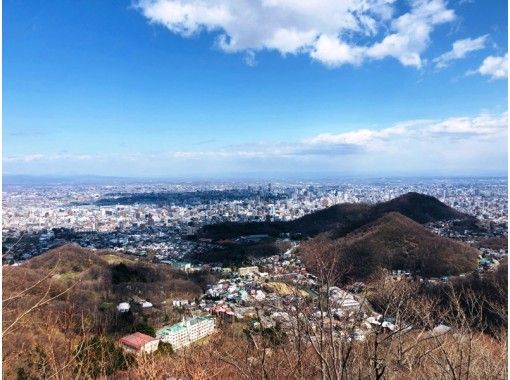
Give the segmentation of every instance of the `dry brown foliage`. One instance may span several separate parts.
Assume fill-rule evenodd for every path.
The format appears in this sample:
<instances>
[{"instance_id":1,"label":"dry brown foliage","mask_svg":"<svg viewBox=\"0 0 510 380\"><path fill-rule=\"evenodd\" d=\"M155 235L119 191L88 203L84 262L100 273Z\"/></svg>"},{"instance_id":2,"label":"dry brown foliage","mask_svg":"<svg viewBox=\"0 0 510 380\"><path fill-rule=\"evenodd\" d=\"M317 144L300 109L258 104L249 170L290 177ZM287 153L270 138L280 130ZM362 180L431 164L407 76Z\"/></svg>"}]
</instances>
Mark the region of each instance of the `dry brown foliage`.
<instances>
[{"instance_id":1,"label":"dry brown foliage","mask_svg":"<svg viewBox=\"0 0 510 380\"><path fill-rule=\"evenodd\" d=\"M332 379L436 379L440 380L507 379L507 330L505 326L498 334L486 335L483 325L473 325L473 316L490 307L506 318L506 306L497 305L470 290L463 292L453 287L448 294L451 307L447 310L440 309L433 299L416 297L415 284L381 280L376 283L380 313L395 318L396 329L392 331L375 326L362 341L347 339L361 322L356 317L344 320L341 325L332 317L329 290L343 274L336 262L328 255L329 247L325 245L317 249L315 257L321 289L314 305L319 309L321 318L309 318L309 301L296 297L294 302L280 307L294 319L291 327L275 339L241 323L225 324L217 333L198 345L182 349L171 355L157 354L132 359L121 354L103 330L97 309L91 308L86 313L80 299L73 296L75 289L83 285L78 280L66 282L55 281L55 272L35 269L3 272L7 291L4 295L3 368L5 378L56 379L122 378L133 379ZM449 333L432 334L430 330L439 320L453 328ZM361 297L360 316L367 308L366 298Z\"/></svg>"}]
</instances>

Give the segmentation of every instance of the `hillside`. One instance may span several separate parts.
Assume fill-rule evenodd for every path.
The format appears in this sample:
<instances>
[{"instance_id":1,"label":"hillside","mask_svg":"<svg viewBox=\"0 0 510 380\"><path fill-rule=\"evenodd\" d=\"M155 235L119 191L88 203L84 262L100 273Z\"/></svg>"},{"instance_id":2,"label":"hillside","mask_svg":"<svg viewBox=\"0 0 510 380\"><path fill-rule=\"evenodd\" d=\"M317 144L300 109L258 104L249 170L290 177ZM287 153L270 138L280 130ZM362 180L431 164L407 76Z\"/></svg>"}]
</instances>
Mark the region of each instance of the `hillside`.
<instances>
[{"instance_id":1,"label":"hillside","mask_svg":"<svg viewBox=\"0 0 510 380\"><path fill-rule=\"evenodd\" d=\"M148 331L154 326L178 321L181 317L172 307L171 299L192 299L202 293L200 283L208 282L207 275L197 272L192 275L173 269L167 265L138 261L132 257L115 252L86 250L75 246L66 245L31 259L18 266L3 266L3 360L18 366L28 362L37 363L41 354L50 355L45 347L57 347L73 361L73 350L65 350L66 347L76 347L91 339L101 339L109 350L107 354L95 353L116 368L121 357L113 343L116 337L135 331ZM119 302L130 302L131 310L121 314L116 310ZM136 297L150 301L154 306L148 310L141 307ZM10 367L7 371L12 375L16 368ZM98 357L94 356L88 363L94 363ZM109 359L108 355L118 356ZM58 356L62 353L50 353Z\"/></svg>"},{"instance_id":2,"label":"hillside","mask_svg":"<svg viewBox=\"0 0 510 380\"><path fill-rule=\"evenodd\" d=\"M362 225L372 219L371 206L359 203L345 203L332 206L304 216L293 221L288 222L289 232L300 233L305 236L313 236L325 231L335 229L339 231L349 231Z\"/></svg>"},{"instance_id":3,"label":"hillside","mask_svg":"<svg viewBox=\"0 0 510 380\"><path fill-rule=\"evenodd\" d=\"M242 223L223 223L206 226L199 232L199 236L215 239L227 239L250 234L267 234L273 236L283 233L298 234L305 236L313 236L326 231L335 230L338 237L342 236L390 212L397 212L421 224L436 221L458 219L473 221L473 217L462 213L450 207L431 196L410 192L386 202L371 205L359 203L350 203L338 204L315 212L289 222L264 222Z\"/></svg>"},{"instance_id":4,"label":"hillside","mask_svg":"<svg viewBox=\"0 0 510 380\"><path fill-rule=\"evenodd\" d=\"M116 309L117 303L130 301L135 296L148 300L155 305L151 318L155 320L164 317L166 313L164 300L175 298L193 298L201 293L201 289L195 281L199 275L192 279L185 273L171 268L164 264L155 264L136 261L128 256L117 253L92 251L67 245L45 253L18 266L5 266L3 270L3 298L12 300L3 304L4 328L24 311L43 300L44 304L31 318L37 318L46 313L60 312L71 303L75 314L94 315L94 326L101 329L106 328L114 332L120 329L129 329L131 324L137 322L138 316L134 313L131 319L124 324L118 323Z\"/></svg>"},{"instance_id":5,"label":"hillside","mask_svg":"<svg viewBox=\"0 0 510 380\"><path fill-rule=\"evenodd\" d=\"M468 219L473 218L468 215L460 212L443 203L436 198L431 196L414 192L410 192L386 202L378 203L371 208L371 214L379 216L388 212L397 212L421 224L443 220L462 219Z\"/></svg>"},{"instance_id":6,"label":"hillside","mask_svg":"<svg viewBox=\"0 0 510 380\"><path fill-rule=\"evenodd\" d=\"M70 245L65 245L33 258L19 266L14 267L8 266L4 268L3 287L4 293L8 294L24 288L30 283L30 279L42 278L48 275L54 287L66 287L78 282L79 284L73 292L77 296L83 296L89 299L107 299L111 301L119 301L136 294L152 299L156 302L160 302L173 293L182 295L186 293L192 295L197 294L201 291L193 282L188 281L185 273L175 270L164 264L155 264L134 260L131 256L105 251L93 251Z\"/></svg>"},{"instance_id":7,"label":"hillside","mask_svg":"<svg viewBox=\"0 0 510 380\"><path fill-rule=\"evenodd\" d=\"M435 276L452 275L474 270L477 264L477 250L462 243L436 235L411 219L399 213L391 212L355 230L343 237L337 238L334 233L325 233L303 244L301 251L308 265L313 268L318 247L326 247L329 255L336 255L337 264L344 278L359 279L364 279L375 273L379 268L409 270L414 271L428 277Z\"/></svg>"}]
</instances>

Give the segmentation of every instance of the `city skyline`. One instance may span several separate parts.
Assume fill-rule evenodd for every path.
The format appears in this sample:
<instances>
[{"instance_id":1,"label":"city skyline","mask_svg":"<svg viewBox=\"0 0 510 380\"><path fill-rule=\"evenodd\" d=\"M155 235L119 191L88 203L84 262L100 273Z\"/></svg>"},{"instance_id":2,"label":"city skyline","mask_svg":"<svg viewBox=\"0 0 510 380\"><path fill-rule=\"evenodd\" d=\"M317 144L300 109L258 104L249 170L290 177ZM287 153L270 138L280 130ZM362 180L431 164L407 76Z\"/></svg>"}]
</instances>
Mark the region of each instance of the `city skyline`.
<instances>
[{"instance_id":1,"label":"city skyline","mask_svg":"<svg viewBox=\"0 0 510 380\"><path fill-rule=\"evenodd\" d=\"M313 8L284 1L261 1L247 3L156 0L113 2L96 1L73 4L57 2L34 4L13 1L4 5L4 174L87 175L178 178L297 177L310 173L320 176L465 176L507 175L507 5L501 2L381 1L317 2Z\"/></svg>"}]
</instances>

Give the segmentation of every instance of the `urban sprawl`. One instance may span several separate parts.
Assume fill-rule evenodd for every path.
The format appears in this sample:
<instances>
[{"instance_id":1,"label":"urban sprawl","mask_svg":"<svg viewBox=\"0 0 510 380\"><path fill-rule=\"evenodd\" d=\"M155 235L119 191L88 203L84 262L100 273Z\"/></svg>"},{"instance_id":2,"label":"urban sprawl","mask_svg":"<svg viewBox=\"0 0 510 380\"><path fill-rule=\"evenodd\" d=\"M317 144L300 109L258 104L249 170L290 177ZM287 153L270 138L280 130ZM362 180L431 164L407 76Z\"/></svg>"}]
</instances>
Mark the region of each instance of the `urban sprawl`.
<instances>
[{"instance_id":1,"label":"urban sprawl","mask_svg":"<svg viewBox=\"0 0 510 380\"><path fill-rule=\"evenodd\" d=\"M197 299L173 299L170 306L184 312L182 322L163 326L156 331L156 338L136 332L118 340L128 352L150 352L157 349L159 341L169 343L177 349L210 335L219 324L231 321L249 320L253 328L292 327L303 313L312 325L325 317L315 303L306 301L317 296L321 290L316 277L309 273L295 252L300 243L282 235L279 239L287 248L279 254L252 260L249 266L236 268L227 265L192 263L187 260L188 256L207 252L215 243L193 237L202 226L219 222L288 221L336 204L349 202L375 204L412 191L431 195L460 211L476 216L480 222L490 225L486 238L507 236L507 180L498 178L422 179L324 182L206 183L123 183L107 185L7 185L3 192L3 265L18 265L29 258L61 245L71 243L94 250L114 250L143 259L170 265L188 272L205 270L214 273L217 282L209 284L205 293ZM343 289L330 286L328 293L335 326L335 334L345 335L349 339L363 340L367 332L376 325L392 331L406 326L395 326L394 319L376 314L360 293L365 284L355 283ZM506 249L479 248L481 253L479 271L492 270L507 253ZM127 299L116 307L119 313L125 313L135 305L145 310L168 306L151 302L151 294L144 294L143 298ZM469 243L473 240L469 233L450 229L447 221L426 226L433 232ZM387 274L395 279L412 277L412 273L396 271ZM433 331L441 333L448 330L448 326L439 325ZM448 277L421 281L448 281ZM256 235L246 238L263 239Z\"/></svg>"},{"instance_id":2,"label":"urban sprawl","mask_svg":"<svg viewBox=\"0 0 510 380\"><path fill-rule=\"evenodd\" d=\"M193 252L207 249L202 243L188 239L203 225L229 221L238 222L274 220L288 221L335 204L349 202L362 202L371 204L388 200L410 191L428 194L461 211L475 216L481 221L492 222L505 226L507 221L507 179L491 179L471 179L399 181L382 180L369 183L359 182L317 183L310 182L278 183L160 184L79 185L7 186L3 193L3 261L12 263L30 258L66 242L72 242L86 248L103 249L118 249L135 255L155 254L160 260L181 259Z\"/></svg>"}]
</instances>

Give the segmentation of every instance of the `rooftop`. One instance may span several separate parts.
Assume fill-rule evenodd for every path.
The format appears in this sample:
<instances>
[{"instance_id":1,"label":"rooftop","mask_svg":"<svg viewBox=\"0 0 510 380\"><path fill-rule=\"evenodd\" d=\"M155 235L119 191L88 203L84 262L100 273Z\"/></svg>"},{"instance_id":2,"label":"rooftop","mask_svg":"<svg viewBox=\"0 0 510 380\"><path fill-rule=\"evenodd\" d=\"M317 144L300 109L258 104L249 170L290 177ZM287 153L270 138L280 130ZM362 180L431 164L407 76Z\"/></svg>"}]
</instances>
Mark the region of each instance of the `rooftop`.
<instances>
[{"instance_id":1,"label":"rooftop","mask_svg":"<svg viewBox=\"0 0 510 380\"><path fill-rule=\"evenodd\" d=\"M178 332L186 328L186 324L189 323L190 325L194 325L198 323L203 321L212 319L212 317L210 316L196 316L198 317L194 317L187 321L180 322L170 326L166 326L162 328L157 331L157 336L163 336L172 333Z\"/></svg>"},{"instance_id":2,"label":"rooftop","mask_svg":"<svg viewBox=\"0 0 510 380\"><path fill-rule=\"evenodd\" d=\"M137 350L141 350L146 344L153 341L157 339L145 334L138 332L122 337L119 341L122 344L128 346Z\"/></svg>"}]
</instances>

